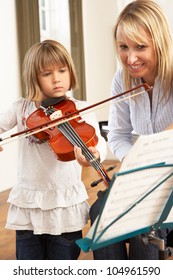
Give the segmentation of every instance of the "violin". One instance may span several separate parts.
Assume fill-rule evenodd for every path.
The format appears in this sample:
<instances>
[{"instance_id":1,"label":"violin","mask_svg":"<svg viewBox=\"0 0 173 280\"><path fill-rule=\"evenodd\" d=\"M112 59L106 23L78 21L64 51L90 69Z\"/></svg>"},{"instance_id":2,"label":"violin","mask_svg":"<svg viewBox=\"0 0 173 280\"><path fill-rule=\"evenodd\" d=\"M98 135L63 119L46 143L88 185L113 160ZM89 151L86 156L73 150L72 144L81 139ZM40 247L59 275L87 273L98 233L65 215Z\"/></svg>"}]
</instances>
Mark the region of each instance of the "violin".
<instances>
[{"instance_id":1,"label":"violin","mask_svg":"<svg viewBox=\"0 0 173 280\"><path fill-rule=\"evenodd\" d=\"M42 142L48 141L50 146L60 160L65 161L74 160L74 153L73 149L75 145L81 148L82 152L88 161L96 170L100 175L102 179L105 183L107 187L111 181L111 180L107 174L107 172L103 167L97 158L95 158L88 148L90 146L94 146L98 143L98 139L94 128L81 119L79 113L86 112L94 107L99 106L110 101L133 91L141 87L144 87L145 91L138 92L124 98L118 100L116 103L123 101L130 98L141 94L150 90L152 88L147 84L145 83L140 85L126 91L84 108L77 110L74 103L70 100L63 97L55 98L50 98L42 102L40 108L38 109L29 116L26 122L28 128L26 130L15 133L9 136L4 138L0 138L1 146L12 141L17 137L21 139L30 135L34 135L36 137ZM11 141L8 139L12 139Z\"/></svg>"},{"instance_id":2,"label":"violin","mask_svg":"<svg viewBox=\"0 0 173 280\"><path fill-rule=\"evenodd\" d=\"M85 122L79 115L74 102L68 99L64 96L56 98L49 98L42 102L40 108L35 111L27 118L26 123L27 126L30 130L36 126L41 126L47 122L62 117L67 118L65 117L73 112L73 115L77 114L77 117L69 121L61 123L38 133L33 135L42 142L47 141L51 148L57 156L59 160L64 161L70 161L75 159L74 152L74 146L77 146L81 148L83 154L87 160L96 170L102 178L107 186L111 181L108 176L106 171L103 167L99 161L90 151L88 147L92 146L96 146L98 142L98 138L93 127Z\"/></svg>"}]
</instances>

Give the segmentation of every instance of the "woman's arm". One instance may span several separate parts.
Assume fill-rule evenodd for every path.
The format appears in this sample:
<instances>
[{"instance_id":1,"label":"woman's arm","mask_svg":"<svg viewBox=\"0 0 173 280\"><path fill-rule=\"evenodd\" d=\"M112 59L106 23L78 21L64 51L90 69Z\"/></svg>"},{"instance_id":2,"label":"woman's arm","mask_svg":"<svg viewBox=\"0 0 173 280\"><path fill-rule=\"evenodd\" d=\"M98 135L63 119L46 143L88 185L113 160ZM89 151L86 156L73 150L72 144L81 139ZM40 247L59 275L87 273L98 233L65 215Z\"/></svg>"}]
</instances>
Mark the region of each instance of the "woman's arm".
<instances>
[{"instance_id":1,"label":"woman's arm","mask_svg":"<svg viewBox=\"0 0 173 280\"><path fill-rule=\"evenodd\" d=\"M118 101L125 98L123 96L115 100L114 103L110 105L108 128L109 132L108 133L108 144L113 154L121 161L126 155L131 148L132 146L132 134L133 128L131 123L130 114L129 101L125 100L120 102ZM116 95L125 91L123 85L121 71L119 70L114 76L113 78L111 90L111 96Z\"/></svg>"}]
</instances>

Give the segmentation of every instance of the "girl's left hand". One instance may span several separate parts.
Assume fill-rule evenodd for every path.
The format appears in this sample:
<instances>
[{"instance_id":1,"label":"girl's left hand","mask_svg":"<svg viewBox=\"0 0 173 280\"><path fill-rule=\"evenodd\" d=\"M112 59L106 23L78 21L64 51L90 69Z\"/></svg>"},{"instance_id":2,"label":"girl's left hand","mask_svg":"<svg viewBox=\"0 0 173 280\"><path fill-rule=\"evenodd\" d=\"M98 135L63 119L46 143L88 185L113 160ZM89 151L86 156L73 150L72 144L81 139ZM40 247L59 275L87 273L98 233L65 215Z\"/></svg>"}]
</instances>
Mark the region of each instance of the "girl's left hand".
<instances>
[{"instance_id":1,"label":"girl's left hand","mask_svg":"<svg viewBox=\"0 0 173 280\"><path fill-rule=\"evenodd\" d=\"M74 148L74 152L76 159L81 166L86 166L84 167L90 166L90 164L86 159L84 155L83 155L80 147L75 146ZM89 147L88 149L93 153L94 157L96 157L99 161L100 155L100 154L95 147Z\"/></svg>"}]
</instances>

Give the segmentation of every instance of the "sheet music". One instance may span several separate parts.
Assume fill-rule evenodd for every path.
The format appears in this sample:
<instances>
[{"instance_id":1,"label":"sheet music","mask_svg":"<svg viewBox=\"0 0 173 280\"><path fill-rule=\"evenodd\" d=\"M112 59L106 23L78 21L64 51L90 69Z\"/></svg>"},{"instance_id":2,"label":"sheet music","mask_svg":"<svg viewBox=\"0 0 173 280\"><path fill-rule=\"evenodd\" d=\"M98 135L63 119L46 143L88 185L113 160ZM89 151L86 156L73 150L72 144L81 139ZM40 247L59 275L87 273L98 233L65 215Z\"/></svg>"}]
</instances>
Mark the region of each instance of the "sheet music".
<instances>
[{"instance_id":1,"label":"sheet music","mask_svg":"<svg viewBox=\"0 0 173 280\"><path fill-rule=\"evenodd\" d=\"M158 221L166 203L173 189L173 175L160 186L156 188L157 184L173 172L173 167L160 167L158 168L146 169L139 171L116 177L115 173L112 186L111 188L102 213L95 236L95 241L102 232L97 243L109 239L122 236L128 233L136 231L146 227L151 226L158 222ZM124 160L119 173L125 171L163 162L173 164L173 129L159 133L150 135L140 136ZM92 238L93 233L96 223L96 221L89 231L87 235L88 238ZM172 209L167 219L165 222L173 222L173 211ZM103 232L107 226L108 228L103 234Z\"/></svg>"}]
</instances>

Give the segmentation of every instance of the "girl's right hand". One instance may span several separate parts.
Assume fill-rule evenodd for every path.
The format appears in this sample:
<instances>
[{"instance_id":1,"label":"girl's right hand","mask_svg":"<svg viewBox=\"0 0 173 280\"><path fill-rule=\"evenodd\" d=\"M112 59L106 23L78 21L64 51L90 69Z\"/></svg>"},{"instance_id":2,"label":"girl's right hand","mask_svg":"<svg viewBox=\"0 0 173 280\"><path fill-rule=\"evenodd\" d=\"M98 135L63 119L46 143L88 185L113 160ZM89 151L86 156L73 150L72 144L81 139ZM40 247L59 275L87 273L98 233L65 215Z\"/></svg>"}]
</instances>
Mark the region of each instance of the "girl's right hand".
<instances>
[{"instance_id":1,"label":"girl's right hand","mask_svg":"<svg viewBox=\"0 0 173 280\"><path fill-rule=\"evenodd\" d=\"M3 151L3 149L0 145L0 151Z\"/></svg>"}]
</instances>

